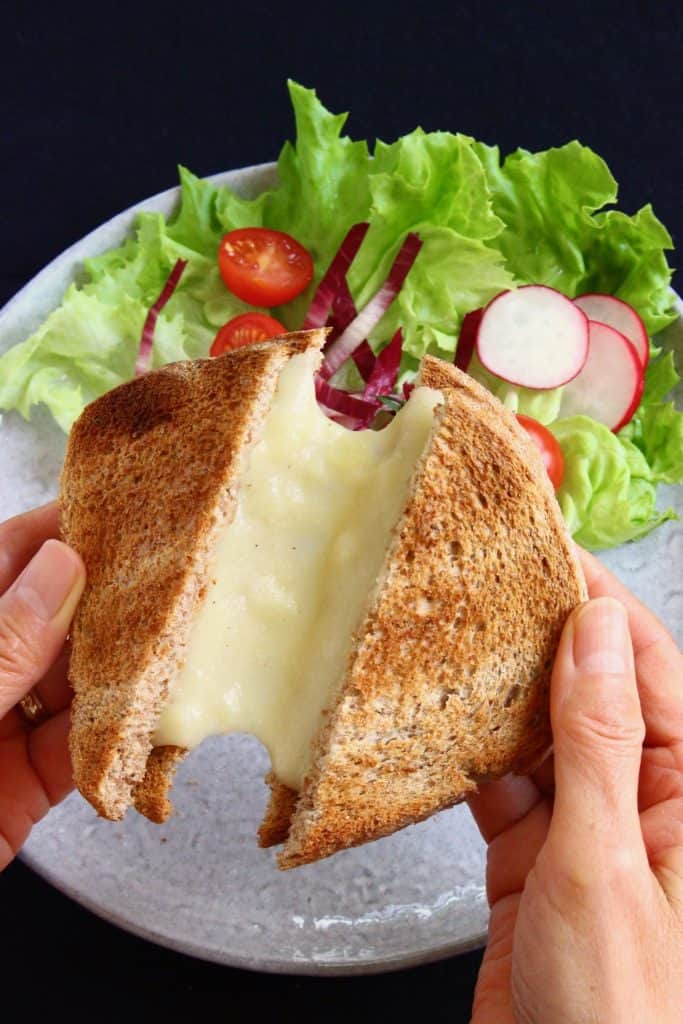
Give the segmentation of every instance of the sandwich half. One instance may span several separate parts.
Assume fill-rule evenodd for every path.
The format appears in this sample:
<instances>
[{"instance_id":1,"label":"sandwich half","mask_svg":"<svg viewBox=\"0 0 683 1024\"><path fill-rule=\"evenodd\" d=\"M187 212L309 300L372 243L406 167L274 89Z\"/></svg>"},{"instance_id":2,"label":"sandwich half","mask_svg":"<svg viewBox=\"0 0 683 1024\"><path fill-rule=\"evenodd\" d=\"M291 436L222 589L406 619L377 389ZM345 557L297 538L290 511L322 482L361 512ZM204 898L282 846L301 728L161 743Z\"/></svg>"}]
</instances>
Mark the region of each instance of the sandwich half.
<instances>
[{"instance_id":1,"label":"sandwich half","mask_svg":"<svg viewBox=\"0 0 683 1024\"><path fill-rule=\"evenodd\" d=\"M316 404L314 382L325 331L295 333L214 359L170 365L120 386L87 407L72 430L61 480L60 502L64 537L84 558L89 579L72 628L71 681L74 689L71 746L75 783L101 816L119 820L131 805L155 822L165 821L172 811L168 793L177 763L207 735L235 731L254 733L269 750L271 798L258 836L263 846L284 843L278 864L291 868L380 837L461 801L483 779L531 770L550 747L548 692L553 657L566 615L586 596L581 570L539 455L514 417L489 393L447 363L427 357L410 400L384 430L353 432L327 418Z\"/></svg>"}]
</instances>

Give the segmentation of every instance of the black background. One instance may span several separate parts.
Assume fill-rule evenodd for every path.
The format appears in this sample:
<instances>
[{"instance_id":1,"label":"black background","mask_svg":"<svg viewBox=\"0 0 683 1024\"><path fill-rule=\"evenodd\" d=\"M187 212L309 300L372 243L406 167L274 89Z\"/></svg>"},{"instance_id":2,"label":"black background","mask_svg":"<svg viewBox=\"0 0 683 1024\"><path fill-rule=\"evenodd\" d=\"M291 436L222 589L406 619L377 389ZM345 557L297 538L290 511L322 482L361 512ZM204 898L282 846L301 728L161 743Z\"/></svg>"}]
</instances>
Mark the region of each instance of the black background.
<instances>
[{"instance_id":1,"label":"black background","mask_svg":"<svg viewBox=\"0 0 683 1024\"><path fill-rule=\"evenodd\" d=\"M540 149L577 137L604 155L621 186L620 205L628 212L649 201L676 239L683 241L680 200L681 16L674 3L449 3L422 8L416 4L314 5L143 4L3 4L0 84L2 101L0 304L60 251L121 209L174 184L179 161L201 175L273 159L293 128L285 85L288 76L315 88L329 109L351 111L347 127L353 136L390 140L416 126L460 130L502 147ZM207 965L145 943L102 923L15 863L0 879L0 964L5 987L23 1000L28 1020L60 977L68 1001L57 1004L74 1020L92 1012L92 988L97 988L96 1019L120 1018L119 996L134 987L154 998L126 1004L129 1019L152 1012L176 1020L185 998L214 992L225 1018L321 1020L341 1017L411 1019L418 1013L436 1020L468 1021L479 953L402 973L372 978L325 980L269 977Z\"/></svg>"}]
</instances>

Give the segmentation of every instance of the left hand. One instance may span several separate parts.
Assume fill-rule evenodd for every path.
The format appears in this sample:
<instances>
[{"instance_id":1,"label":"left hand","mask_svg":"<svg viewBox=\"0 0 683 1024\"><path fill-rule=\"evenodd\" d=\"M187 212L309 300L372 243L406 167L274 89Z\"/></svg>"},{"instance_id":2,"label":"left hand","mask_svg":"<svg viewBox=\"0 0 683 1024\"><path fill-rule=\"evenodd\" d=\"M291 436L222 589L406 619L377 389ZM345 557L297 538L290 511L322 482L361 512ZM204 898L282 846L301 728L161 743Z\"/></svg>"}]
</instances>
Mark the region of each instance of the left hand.
<instances>
[{"instance_id":1,"label":"left hand","mask_svg":"<svg viewBox=\"0 0 683 1024\"><path fill-rule=\"evenodd\" d=\"M70 691L67 679L68 654L65 644L70 624L85 583L85 571L80 557L58 538L59 529L57 508L54 503L13 518L0 526L0 871L12 860L35 824L72 789L72 780L68 744ZM19 703L31 691L37 700L41 715L32 723L22 712Z\"/></svg>"}]
</instances>

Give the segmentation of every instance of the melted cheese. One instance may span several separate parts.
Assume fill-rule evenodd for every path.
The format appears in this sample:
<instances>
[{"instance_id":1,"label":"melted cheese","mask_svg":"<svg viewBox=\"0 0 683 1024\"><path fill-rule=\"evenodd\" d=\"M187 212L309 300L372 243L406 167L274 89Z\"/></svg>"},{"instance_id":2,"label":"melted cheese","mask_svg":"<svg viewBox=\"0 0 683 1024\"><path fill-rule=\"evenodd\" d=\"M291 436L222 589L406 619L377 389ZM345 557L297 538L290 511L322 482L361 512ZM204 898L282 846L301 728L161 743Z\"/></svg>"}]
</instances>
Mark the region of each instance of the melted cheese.
<instances>
[{"instance_id":1,"label":"melted cheese","mask_svg":"<svg viewBox=\"0 0 683 1024\"><path fill-rule=\"evenodd\" d=\"M391 532L401 514L413 470L431 432L434 408L441 396L437 391L418 387L402 410L383 431L352 432L331 421L320 411L314 395L312 354L293 356L282 373L260 436L251 449L240 482L235 518L218 538L210 586L191 626L188 656L161 717L154 743L193 747L208 735L236 731L254 734L267 747L276 776L293 788L300 788L311 758L312 746L324 710L333 700L342 681L354 630L360 625L371 592L382 569Z\"/></svg>"}]
</instances>

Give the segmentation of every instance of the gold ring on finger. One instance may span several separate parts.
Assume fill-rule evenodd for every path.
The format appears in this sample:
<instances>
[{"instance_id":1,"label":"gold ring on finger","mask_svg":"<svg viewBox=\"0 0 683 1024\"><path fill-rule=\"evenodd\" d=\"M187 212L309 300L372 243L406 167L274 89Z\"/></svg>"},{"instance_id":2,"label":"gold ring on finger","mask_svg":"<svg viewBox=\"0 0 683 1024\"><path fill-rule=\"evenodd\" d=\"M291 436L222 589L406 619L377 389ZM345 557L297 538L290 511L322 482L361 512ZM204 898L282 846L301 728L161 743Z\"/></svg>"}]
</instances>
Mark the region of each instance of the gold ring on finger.
<instances>
[{"instance_id":1,"label":"gold ring on finger","mask_svg":"<svg viewBox=\"0 0 683 1024\"><path fill-rule=\"evenodd\" d=\"M31 690L20 700L16 706L17 710L27 724L32 727L37 726L50 717L49 713L35 691Z\"/></svg>"}]
</instances>

